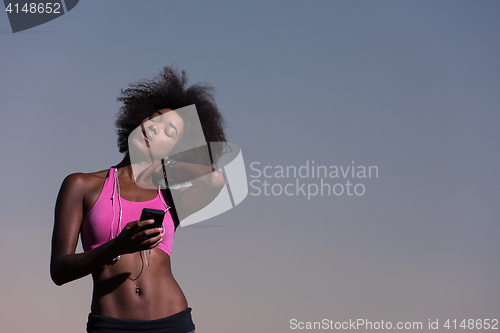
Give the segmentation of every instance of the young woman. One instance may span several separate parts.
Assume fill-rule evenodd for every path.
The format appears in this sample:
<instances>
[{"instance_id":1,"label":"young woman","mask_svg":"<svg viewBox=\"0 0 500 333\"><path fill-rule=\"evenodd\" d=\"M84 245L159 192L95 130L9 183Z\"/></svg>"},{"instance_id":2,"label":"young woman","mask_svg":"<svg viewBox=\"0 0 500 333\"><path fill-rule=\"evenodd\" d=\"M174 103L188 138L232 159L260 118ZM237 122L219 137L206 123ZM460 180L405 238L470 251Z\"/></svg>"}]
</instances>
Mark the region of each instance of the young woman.
<instances>
[{"instance_id":1,"label":"young woman","mask_svg":"<svg viewBox=\"0 0 500 333\"><path fill-rule=\"evenodd\" d=\"M185 161L174 161L169 156L184 141L189 141L191 128L189 120L175 110L195 104L206 142L225 142L224 123L213 98L213 88L205 84L199 84L188 87L185 72L180 73L166 66L157 77L150 81L144 80L123 90L118 100L124 103L117 116L118 148L125 156L119 164L108 169L92 173L77 173L69 175L63 182L56 202L50 270L53 281L58 285L92 274L94 284L91 311L87 325L87 332L107 332L136 331L186 333L195 331L187 301L171 272L170 257L175 229L181 219L202 208L215 198L224 185L224 177L221 172L206 165L196 163L196 156L186 155ZM141 175L143 180L159 174L165 178L164 183L170 185L174 182L190 181L192 185L183 189L156 189L150 186L141 186L134 169L139 163L130 160L129 137L138 127L148 150L154 145L157 153L164 157L160 163L157 159ZM162 227L150 228L154 220L139 220L143 208L162 209L165 213ZM79 233L81 236L84 252L75 254ZM217 147L210 152L213 164L221 153Z\"/></svg>"}]
</instances>

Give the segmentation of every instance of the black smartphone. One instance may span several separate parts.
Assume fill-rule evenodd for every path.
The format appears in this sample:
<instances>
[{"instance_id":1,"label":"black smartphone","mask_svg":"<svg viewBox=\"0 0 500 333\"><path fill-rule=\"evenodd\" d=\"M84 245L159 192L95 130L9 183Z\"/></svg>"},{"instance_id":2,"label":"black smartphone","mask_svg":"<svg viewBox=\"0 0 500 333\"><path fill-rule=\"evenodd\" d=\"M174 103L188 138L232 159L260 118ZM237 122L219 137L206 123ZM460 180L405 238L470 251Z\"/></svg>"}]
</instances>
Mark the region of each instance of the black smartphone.
<instances>
[{"instance_id":1,"label":"black smartphone","mask_svg":"<svg viewBox=\"0 0 500 333\"><path fill-rule=\"evenodd\" d=\"M153 228L158 228L162 227L165 213L165 211L156 209L148 208L144 208L141 214L140 221L148 220L152 219L155 221L154 224L150 225L147 226L146 229Z\"/></svg>"}]
</instances>

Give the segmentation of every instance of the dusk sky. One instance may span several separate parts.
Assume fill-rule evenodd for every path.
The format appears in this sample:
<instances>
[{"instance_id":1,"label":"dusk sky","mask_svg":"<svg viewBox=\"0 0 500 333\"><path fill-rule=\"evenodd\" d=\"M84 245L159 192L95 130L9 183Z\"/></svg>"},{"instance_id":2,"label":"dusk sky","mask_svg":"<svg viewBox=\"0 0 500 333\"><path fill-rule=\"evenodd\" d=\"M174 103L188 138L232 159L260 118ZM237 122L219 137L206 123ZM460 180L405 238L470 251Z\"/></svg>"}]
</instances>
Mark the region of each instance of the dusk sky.
<instances>
[{"instance_id":1,"label":"dusk sky","mask_svg":"<svg viewBox=\"0 0 500 333\"><path fill-rule=\"evenodd\" d=\"M439 320L440 332L446 319L500 319L500 186L498 145L500 141L500 1L193 1L85 0L59 18L23 32L13 33L6 13L0 15L0 97L1 209L0 264L2 268L0 332L84 332L91 301L92 281L90 276L58 287L50 280L49 265L54 205L62 180L70 173L104 170L120 161L114 124L120 90L141 79L151 79L166 65L187 71L190 83L209 82L217 88L217 104L226 121L228 140L240 146L248 176L249 194L238 206L214 218L177 230L172 253L172 272L188 299L197 333L295 332L292 322L368 320L374 322L423 322L422 332L430 331L427 323Z\"/></svg>"}]
</instances>

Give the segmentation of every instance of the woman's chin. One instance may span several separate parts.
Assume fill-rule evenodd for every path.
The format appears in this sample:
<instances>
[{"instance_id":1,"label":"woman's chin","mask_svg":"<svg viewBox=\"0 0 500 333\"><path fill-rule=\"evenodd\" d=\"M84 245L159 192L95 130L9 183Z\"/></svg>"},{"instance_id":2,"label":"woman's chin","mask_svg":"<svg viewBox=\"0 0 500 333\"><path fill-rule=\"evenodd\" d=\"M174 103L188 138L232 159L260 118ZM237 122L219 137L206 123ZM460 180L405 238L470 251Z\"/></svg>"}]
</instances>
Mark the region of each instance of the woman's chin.
<instances>
[{"instance_id":1,"label":"woman's chin","mask_svg":"<svg viewBox=\"0 0 500 333\"><path fill-rule=\"evenodd\" d=\"M161 159L165 159L169 154L171 151L172 150L162 149L155 149L155 147L154 146L151 150L151 155L155 161L160 161Z\"/></svg>"}]
</instances>

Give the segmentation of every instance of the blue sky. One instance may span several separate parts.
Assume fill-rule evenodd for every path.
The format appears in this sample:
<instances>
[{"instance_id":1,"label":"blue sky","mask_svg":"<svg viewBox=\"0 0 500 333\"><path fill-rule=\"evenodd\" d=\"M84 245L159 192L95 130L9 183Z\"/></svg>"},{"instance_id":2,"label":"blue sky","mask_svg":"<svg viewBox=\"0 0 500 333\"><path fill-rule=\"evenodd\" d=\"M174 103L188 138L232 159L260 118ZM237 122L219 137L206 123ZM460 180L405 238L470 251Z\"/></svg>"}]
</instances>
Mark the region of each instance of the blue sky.
<instances>
[{"instance_id":1,"label":"blue sky","mask_svg":"<svg viewBox=\"0 0 500 333\"><path fill-rule=\"evenodd\" d=\"M172 254L173 272L191 304L197 329L208 332L290 332L289 320L313 321L327 318L340 321L359 318L390 321L426 321L430 319L493 318L498 315L500 290L498 286L499 185L498 164L500 86L499 3L495 1L307 1L201 2L203 1L81 1L72 11L46 24L13 35L6 14L0 16L0 102L3 119L0 132L2 210L1 261L3 271L0 329L11 332L50 332L83 330L89 310L92 284L90 277L57 288L50 280L48 269L53 209L59 186L66 175L75 172L91 172L108 168L120 161L113 122L120 105L116 100L122 88L142 78L152 78L163 66L174 65L187 71L191 82L208 81L217 88L217 102L227 122L228 139L241 147L249 175L251 162L260 162L262 166L302 166L311 161L324 166L377 165L379 178L350 181L364 183L367 192L361 196L325 196L249 195L243 203L220 216L178 231ZM320 179L271 179L267 182L284 186L289 183L319 184ZM345 183L346 179L324 179L331 184Z\"/></svg>"}]
</instances>

